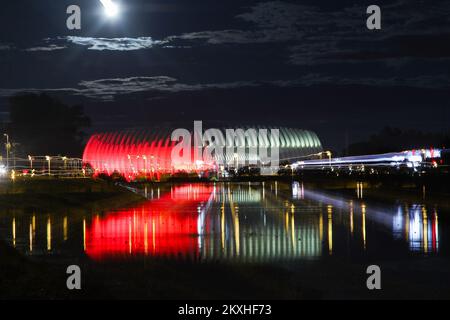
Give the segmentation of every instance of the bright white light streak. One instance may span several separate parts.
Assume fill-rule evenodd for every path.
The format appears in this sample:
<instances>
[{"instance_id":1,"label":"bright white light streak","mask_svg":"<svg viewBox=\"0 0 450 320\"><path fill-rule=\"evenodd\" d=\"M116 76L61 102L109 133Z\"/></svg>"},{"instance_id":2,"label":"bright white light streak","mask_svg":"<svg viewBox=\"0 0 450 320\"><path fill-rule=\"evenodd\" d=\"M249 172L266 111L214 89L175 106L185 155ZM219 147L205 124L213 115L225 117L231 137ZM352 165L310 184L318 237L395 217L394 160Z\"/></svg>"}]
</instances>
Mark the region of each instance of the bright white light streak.
<instances>
[{"instance_id":1,"label":"bright white light streak","mask_svg":"<svg viewBox=\"0 0 450 320\"><path fill-rule=\"evenodd\" d=\"M119 6L110 0L100 0L104 7L106 15L109 17L116 17L119 12Z\"/></svg>"},{"instance_id":2,"label":"bright white light streak","mask_svg":"<svg viewBox=\"0 0 450 320\"><path fill-rule=\"evenodd\" d=\"M319 192L310 190L304 190L305 199L309 199L332 206L334 208L339 209L345 211L349 211L351 207L347 199L336 197L323 192ZM386 212L383 208L369 207L366 206L364 210L366 217L386 227L391 228L393 219L392 215ZM354 207L363 205L363 203L358 202L354 201L352 205Z\"/></svg>"}]
</instances>

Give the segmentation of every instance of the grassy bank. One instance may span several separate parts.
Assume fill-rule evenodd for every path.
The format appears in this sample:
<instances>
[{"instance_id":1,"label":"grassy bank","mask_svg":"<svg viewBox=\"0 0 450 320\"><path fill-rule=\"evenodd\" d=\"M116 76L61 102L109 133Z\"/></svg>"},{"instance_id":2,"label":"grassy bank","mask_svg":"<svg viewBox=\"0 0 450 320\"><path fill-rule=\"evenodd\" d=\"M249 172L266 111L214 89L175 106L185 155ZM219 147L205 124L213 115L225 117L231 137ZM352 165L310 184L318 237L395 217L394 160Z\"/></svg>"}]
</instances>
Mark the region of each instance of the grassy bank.
<instances>
[{"instance_id":1,"label":"grassy bank","mask_svg":"<svg viewBox=\"0 0 450 320\"><path fill-rule=\"evenodd\" d=\"M111 209L131 205L143 200L142 197L126 189L109 182L98 179L46 179L41 178L39 179L27 179L17 180L13 182L9 180L0 183L0 208L7 209L16 209L37 208L54 211L65 210L69 208L86 209Z\"/></svg>"}]
</instances>

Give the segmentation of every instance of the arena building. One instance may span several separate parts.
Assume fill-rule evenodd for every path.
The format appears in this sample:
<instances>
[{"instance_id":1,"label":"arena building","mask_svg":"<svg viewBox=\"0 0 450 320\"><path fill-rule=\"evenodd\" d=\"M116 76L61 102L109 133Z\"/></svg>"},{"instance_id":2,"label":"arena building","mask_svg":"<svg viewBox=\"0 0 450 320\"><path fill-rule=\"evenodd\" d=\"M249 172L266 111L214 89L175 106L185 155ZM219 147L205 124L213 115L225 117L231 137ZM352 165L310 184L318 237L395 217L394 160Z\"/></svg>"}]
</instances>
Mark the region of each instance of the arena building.
<instances>
[{"instance_id":1,"label":"arena building","mask_svg":"<svg viewBox=\"0 0 450 320\"><path fill-rule=\"evenodd\" d=\"M259 166L265 166L259 159L251 159L240 154L224 154L222 159L217 155L214 161L206 163L198 160L191 160L187 162L173 161L172 151L179 141L172 141L173 127L154 127L149 129L134 129L112 132L98 133L91 136L85 148L83 155L83 162L91 167L95 174L104 173L110 175L116 172L131 180L142 176L150 178L164 174L171 174L181 171L191 172L216 171L243 166L251 160ZM323 151L321 143L317 135L311 131L294 128L280 127L282 128L255 126L241 127L247 134L245 139L232 139L233 148L245 146L247 151L251 147L259 149L260 147L277 148L280 163L287 162L291 163L303 159L309 155L318 153ZM254 133L266 130L270 133L272 129L278 129L278 139L269 138L261 139L259 135ZM225 138L225 128L219 128L223 134ZM227 146L224 139L225 147L230 147L229 142ZM224 162L224 166L217 164ZM260 158L258 153L255 158Z\"/></svg>"}]
</instances>

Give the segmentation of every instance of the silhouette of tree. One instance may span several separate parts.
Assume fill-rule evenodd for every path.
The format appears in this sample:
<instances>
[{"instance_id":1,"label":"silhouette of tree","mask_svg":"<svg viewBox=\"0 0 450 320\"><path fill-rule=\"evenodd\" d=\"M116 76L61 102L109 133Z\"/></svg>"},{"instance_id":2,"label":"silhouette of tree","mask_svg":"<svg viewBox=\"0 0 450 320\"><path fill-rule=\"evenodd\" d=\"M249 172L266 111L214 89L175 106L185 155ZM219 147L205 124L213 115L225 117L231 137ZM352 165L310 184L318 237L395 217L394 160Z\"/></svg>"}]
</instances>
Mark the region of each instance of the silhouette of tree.
<instances>
[{"instance_id":1,"label":"silhouette of tree","mask_svg":"<svg viewBox=\"0 0 450 320\"><path fill-rule=\"evenodd\" d=\"M395 152L414 149L435 147L438 148L448 147L450 141L449 138L449 134L435 133L427 133L412 129L403 131L401 129L389 127L385 127L378 133L371 136L368 140L351 144L346 153L349 155L356 155L373 154L391 152Z\"/></svg>"},{"instance_id":2,"label":"silhouette of tree","mask_svg":"<svg viewBox=\"0 0 450 320\"><path fill-rule=\"evenodd\" d=\"M84 134L81 129L90 126L90 119L84 114L83 107L79 105L73 106L68 106L57 99L45 94L20 94L10 98L10 121L8 125L8 132L12 141L16 142L15 152L17 156L36 155L52 155L81 156L82 144Z\"/></svg>"}]
</instances>

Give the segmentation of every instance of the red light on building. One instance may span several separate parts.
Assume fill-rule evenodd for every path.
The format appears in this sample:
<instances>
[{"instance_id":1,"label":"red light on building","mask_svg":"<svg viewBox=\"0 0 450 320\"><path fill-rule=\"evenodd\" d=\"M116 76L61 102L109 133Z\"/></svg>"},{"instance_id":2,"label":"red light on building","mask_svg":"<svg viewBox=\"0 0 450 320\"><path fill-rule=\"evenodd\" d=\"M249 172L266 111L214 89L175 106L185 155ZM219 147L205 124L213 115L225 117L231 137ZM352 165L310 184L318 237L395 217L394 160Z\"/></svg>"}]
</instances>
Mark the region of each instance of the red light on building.
<instances>
[{"instance_id":1,"label":"red light on building","mask_svg":"<svg viewBox=\"0 0 450 320\"><path fill-rule=\"evenodd\" d=\"M140 177L154 178L159 179L161 174L171 174L181 171L198 173L217 170L215 159L209 161L204 159L200 160L194 157L195 145L191 151L191 158L172 160L172 151L179 142L170 140L174 128L164 127L150 130L130 130L108 133L95 134L89 139L83 154L83 163L88 164L94 169L94 176L103 173L111 175L115 172L130 180ZM305 130L286 128L279 128L279 140L259 139L256 134L247 138L258 151L261 146L268 148L273 147L279 149L279 160L288 159L293 161L318 152L323 151L320 141L315 133ZM228 155L214 155L220 158L221 162L234 163L232 157ZM234 139L234 147L245 145L244 140ZM245 128L245 130L250 129L254 131L262 129L258 126ZM196 139L191 139L192 143Z\"/></svg>"},{"instance_id":2,"label":"red light on building","mask_svg":"<svg viewBox=\"0 0 450 320\"><path fill-rule=\"evenodd\" d=\"M84 163L89 163L93 168L95 174L104 173L110 175L116 172L128 179L134 178L138 176L144 176L152 178L158 178L161 173L171 172L173 170L170 158L172 149L175 144L168 138L161 138L150 141L144 140L138 140L137 136L131 134L121 133L106 133L108 134L93 135L88 142L84 150L83 159Z\"/></svg>"},{"instance_id":3,"label":"red light on building","mask_svg":"<svg viewBox=\"0 0 450 320\"><path fill-rule=\"evenodd\" d=\"M186 185L178 187L174 187L172 191L162 195L160 199L149 201L142 205L134 208L125 209L109 213L103 217L95 217L86 229L86 252L88 256L96 260L111 259L127 256L138 256L142 255L159 256L197 256L198 250L198 240L197 242L199 208L209 200L212 195L213 187L197 185Z\"/></svg>"}]
</instances>

